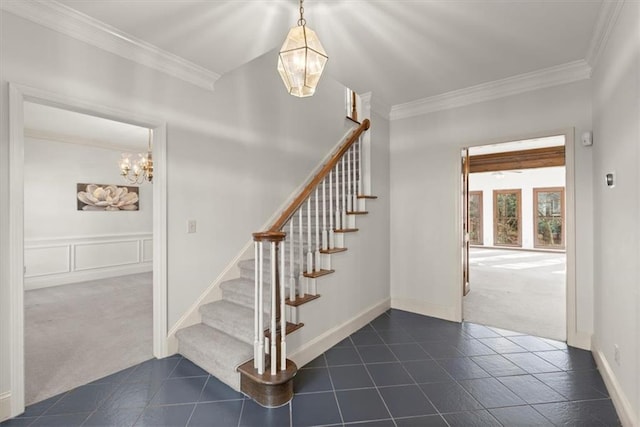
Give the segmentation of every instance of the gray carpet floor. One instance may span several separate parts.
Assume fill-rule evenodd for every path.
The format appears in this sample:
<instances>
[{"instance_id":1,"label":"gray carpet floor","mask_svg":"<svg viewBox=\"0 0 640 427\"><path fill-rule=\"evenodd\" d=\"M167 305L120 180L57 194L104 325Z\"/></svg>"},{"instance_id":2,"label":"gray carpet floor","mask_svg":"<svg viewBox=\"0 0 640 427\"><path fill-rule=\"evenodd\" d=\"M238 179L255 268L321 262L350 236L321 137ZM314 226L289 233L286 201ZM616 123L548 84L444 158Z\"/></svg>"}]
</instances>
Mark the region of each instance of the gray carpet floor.
<instances>
[{"instance_id":1,"label":"gray carpet floor","mask_svg":"<svg viewBox=\"0 0 640 427\"><path fill-rule=\"evenodd\" d=\"M25 292L25 399L27 405L37 402L152 358L152 273L138 274L35 290Z\"/></svg>"},{"instance_id":2,"label":"gray carpet floor","mask_svg":"<svg viewBox=\"0 0 640 427\"><path fill-rule=\"evenodd\" d=\"M471 292L463 299L463 319L467 321L562 341L566 341L566 255L562 253L550 253L481 248L472 248L470 254L470 264Z\"/></svg>"}]
</instances>

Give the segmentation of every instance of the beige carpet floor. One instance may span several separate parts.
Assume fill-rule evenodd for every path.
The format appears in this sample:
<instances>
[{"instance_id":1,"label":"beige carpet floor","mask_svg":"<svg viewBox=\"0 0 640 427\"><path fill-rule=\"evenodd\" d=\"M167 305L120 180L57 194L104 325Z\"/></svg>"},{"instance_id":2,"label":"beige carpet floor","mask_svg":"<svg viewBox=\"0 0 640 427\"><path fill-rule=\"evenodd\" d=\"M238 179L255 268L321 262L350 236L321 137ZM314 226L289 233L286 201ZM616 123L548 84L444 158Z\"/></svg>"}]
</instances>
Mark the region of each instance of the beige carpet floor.
<instances>
[{"instance_id":1,"label":"beige carpet floor","mask_svg":"<svg viewBox=\"0 0 640 427\"><path fill-rule=\"evenodd\" d=\"M467 321L562 341L566 341L566 257L564 253L549 253L496 249L472 248L470 254L470 276L471 292L463 299L463 318Z\"/></svg>"},{"instance_id":2,"label":"beige carpet floor","mask_svg":"<svg viewBox=\"0 0 640 427\"><path fill-rule=\"evenodd\" d=\"M152 273L138 274L34 290L25 292L25 367L26 405L37 402L152 358Z\"/></svg>"}]
</instances>

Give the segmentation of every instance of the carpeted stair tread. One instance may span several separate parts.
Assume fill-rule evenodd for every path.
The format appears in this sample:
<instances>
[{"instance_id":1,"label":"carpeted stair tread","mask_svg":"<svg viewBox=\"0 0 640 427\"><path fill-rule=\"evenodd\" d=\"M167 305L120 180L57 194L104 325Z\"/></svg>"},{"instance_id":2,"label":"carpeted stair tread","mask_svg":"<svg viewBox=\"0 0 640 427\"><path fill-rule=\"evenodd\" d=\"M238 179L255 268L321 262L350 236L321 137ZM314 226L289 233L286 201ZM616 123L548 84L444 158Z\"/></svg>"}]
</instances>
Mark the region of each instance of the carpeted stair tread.
<instances>
[{"instance_id":1,"label":"carpeted stair tread","mask_svg":"<svg viewBox=\"0 0 640 427\"><path fill-rule=\"evenodd\" d=\"M202 321L204 324L217 329L252 346L254 338L254 309L224 299L201 306L199 310L202 316ZM265 326L268 321L268 316L263 316Z\"/></svg>"},{"instance_id":2,"label":"carpeted stair tread","mask_svg":"<svg viewBox=\"0 0 640 427\"><path fill-rule=\"evenodd\" d=\"M238 264L242 278L253 281L255 278L255 262L252 258L248 260L240 261ZM263 272L263 283L271 283L271 266L265 257L264 261ZM285 273L289 273L290 270L288 261L285 264ZM278 270L279 272L280 265L278 265Z\"/></svg>"},{"instance_id":3,"label":"carpeted stair tread","mask_svg":"<svg viewBox=\"0 0 640 427\"><path fill-rule=\"evenodd\" d=\"M252 277L251 279L240 277L241 278L232 279L224 282L219 286L222 290L222 295L223 299L248 308L253 312L254 302L254 281ZM263 285L263 291L266 301L268 300L267 295L269 295L270 289L270 285L265 282ZM267 313L271 312L267 309ZM250 317L253 318L253 313Z\"/></svg>"},{"instance_id":4,"label":"carpeted stair tread","mask_svg":"<svg viewBox=\"0 0 640 427\"><path fill-rule=\"evenodd\" d=\"M185 357L204 369L212 375L236 390L240 391L240 374L235 370L238 366L253 358L253 346L239 340L221 331L201 323L177 331L176 336L179 341L179 352Z\"/></svg>"}]
</instances>

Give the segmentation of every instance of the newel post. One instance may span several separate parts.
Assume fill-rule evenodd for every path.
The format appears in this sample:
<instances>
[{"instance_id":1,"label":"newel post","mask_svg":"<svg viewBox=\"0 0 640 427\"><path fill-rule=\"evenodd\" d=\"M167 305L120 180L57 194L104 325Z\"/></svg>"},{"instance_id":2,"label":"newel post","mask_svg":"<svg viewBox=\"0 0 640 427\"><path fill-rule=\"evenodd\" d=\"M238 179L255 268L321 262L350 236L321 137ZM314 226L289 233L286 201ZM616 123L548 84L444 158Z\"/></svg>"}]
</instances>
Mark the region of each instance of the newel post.
<instances>
[{"instance_id":1,"label":"newel post","mask_svg":"<svg viewBox=\"0 0 640 427\"><path fill-rule=\"evenodd\" d=\"M252 233L255 244L256 258L254 302L254 368L262 375L266 368L270 368L271 375L276 375L279 364L281 369L286 369L286 321L284 299L284 257L280 255L284 250L286 233L282 232L267 231ZM268 305L264 303L264 283L269 283ZM268 326L263 324L265 311L268 315ZM269 247L265 261L265 245ZM268 338L265 338L265 329L269 329Z\"/></svg>"},{"instance_id":2,"label":"newel post","mask_svg":"<svg viewBox=\"0 0 640 427\"><path fill-rule=\"evenodd\" d=\"M296 364L286 358L286 329L284 276L285 268L285 245L284 241L286 233L277 231L253 233L255 252L254 331L254 359L238 367L241 391L249 396L262 406L269 407L278 407L290 401L293 396L293 379L297 371ZM268 325L263 325L266 318ZM267 299L263 293L268 292Z\"/></svg>"}]
</instances>

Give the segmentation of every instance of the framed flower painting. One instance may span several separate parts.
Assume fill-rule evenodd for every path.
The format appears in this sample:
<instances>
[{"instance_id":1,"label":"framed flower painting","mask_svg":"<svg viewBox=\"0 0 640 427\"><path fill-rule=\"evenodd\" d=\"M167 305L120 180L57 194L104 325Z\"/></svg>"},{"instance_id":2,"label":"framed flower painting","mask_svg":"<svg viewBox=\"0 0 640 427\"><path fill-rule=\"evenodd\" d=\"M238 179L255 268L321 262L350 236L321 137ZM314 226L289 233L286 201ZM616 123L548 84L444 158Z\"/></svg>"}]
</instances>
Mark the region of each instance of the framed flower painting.
<instances>
[{"instance_id":1,"label":"framed flower painting","mask_svg":"<svg viewBox=\"0 0 640 427\"><path fill-rule=\"evenodd\" d=\"M94 184L78 183L76 188L77 194L77 210L86 211L135 211L139 210L139 188L132 186L122 186L114 185Z\"/></svg>"}]
</instances>

